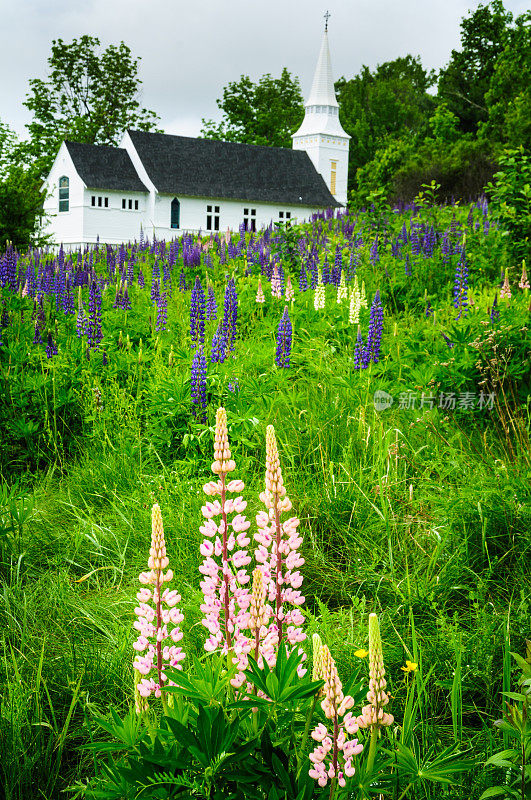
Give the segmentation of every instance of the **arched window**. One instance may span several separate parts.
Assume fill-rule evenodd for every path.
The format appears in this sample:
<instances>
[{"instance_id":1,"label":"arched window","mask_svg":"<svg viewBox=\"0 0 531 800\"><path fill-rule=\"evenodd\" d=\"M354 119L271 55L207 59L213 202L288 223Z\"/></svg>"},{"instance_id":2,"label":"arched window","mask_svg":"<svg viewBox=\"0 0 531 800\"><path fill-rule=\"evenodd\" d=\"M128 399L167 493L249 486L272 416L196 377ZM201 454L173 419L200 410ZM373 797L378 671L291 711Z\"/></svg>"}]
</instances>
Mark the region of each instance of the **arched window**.
<instances>
[{"instance_id":1,"label":"arched window","mask_svg":"<svg viewBox=\"0 0 531 800\"><path fill-rule=\"evenodd\" d=\"M180 226L180 203L178 199L174 198L171 203L171 229L178 229Z\"/></svg>"},{"instance_id":2,"label":"arched window","mask_svg":"<svg viewBox=\"0 0 531 800\"><path fill-rule=\"evenodd\" d=\"M69 177L64 176L59 179L59 212L69 211Z\"/></svg>"}]
</instances>

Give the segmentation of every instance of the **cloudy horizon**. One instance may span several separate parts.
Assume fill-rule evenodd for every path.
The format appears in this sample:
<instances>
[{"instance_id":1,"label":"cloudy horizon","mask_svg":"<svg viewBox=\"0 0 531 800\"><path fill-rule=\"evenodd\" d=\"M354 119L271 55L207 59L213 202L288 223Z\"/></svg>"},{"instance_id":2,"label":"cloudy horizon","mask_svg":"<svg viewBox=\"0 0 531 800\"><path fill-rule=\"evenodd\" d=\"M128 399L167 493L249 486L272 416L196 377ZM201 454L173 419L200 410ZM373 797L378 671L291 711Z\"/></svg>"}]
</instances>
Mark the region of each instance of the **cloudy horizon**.
<instances>
[{"instance_id":1,"label":"cloudy horizon","mask_svg":"<svg viewBox=\"0 0 531 800\"><path fill-rule=\"evenodd\" d=\"M278 78L283 67L299 78L305 98L309 91L322 38L324 10L330 10L329 36L334 78L355 76L364 64L370 67L409 54L420 57L424 68L438 70L448 62L452 49L459 48L461 19L481 3L464 0L407 0L399 4L390 0L359 0L355 3L343 0L327 3L308 0L304 3L270 1L266 12L240 0L231 0L227 7L210 0L187 6L174 0L154 0L149 8L138 0L88 0L84 3L56 0L51 4L36 0L0 0L4 29L8 33L0 53L0 119L24 138L32 114L22 105L32 77L46 79L52 40L62 38L66 43L85 34L98 37L103 47L125 41L134 57L140 57L139 76L142 82L141 104L160 116L160 127L168 133L198 136L202 118L221 119L215 100L222 96L223 87L245 74L255 81L266 72ZM526 0L506 0L505 7L516 16L528 9Z\"/></svg>"}]
</instances>

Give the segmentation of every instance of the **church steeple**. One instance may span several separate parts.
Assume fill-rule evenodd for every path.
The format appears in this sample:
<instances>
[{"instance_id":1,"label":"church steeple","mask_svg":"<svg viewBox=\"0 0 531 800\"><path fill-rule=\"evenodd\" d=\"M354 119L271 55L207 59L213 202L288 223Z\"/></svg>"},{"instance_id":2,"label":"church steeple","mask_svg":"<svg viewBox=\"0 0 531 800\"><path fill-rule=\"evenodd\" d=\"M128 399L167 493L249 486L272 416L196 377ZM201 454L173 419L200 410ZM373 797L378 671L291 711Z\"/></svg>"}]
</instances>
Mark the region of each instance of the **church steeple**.
<instances>
[{"instance_id":1,"label":"church steeple","mask_svg":"<svg viewBox=\"0 0 531 800\"><path fill-rule=\"evenodd\" d=\"M316 169L323 177L331 192L339 202L346 204L347 196L348 158L349 136L343 129L339 120L339 108L335 94L328 38L328 19L330 15L326 11L325 18L326 23L320 51L309 96L305 106L305 117L299 129L293 136L293 148L306 150Z\"/></svg>"}]
</instances>

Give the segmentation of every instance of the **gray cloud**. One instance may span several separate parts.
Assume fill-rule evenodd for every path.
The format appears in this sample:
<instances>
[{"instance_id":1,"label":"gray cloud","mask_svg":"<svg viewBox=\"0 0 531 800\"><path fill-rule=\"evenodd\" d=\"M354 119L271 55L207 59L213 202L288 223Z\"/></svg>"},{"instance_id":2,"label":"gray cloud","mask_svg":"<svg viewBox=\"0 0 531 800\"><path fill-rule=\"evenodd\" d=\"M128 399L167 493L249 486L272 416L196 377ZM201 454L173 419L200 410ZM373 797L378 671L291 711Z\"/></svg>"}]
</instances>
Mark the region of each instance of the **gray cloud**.
<instances>
[{"instance_id":1,"label":"gray cloud","mask_svg":"<svg viewBox=\"0 0 531 800\"><path fill-rule=\"evenodd\" d=\"M267 72L278 76L283 66L300 78L304 94L308 93L320 45L326 4L320 0L269 0L268 5L239 0L199 0L193 4L175 0L153 0L149 5L142 0L50 0L0 0L0 14L4 33L0 55L0 117L22 135L31 116L22 104L31 77L46 77L52 38L69 41L86 33L99 37L103 46L123 40L141 60L140 73L143 84L141 103L161 116L161 125L167 132L193 136L199 133L202 118L219 118L215 98L220 97L224 86L244 73L255 79ZM480 3L467 0L347 0L331 0L329 30L334 77L349 77L358 72L362 64L373 66L409 53L420 56L425 67L438 69L447 62L452 48L458 48L460 19ZM505 6L516 15L527 10L527 0L506 0Z\"/></svg>"}]
</instances>

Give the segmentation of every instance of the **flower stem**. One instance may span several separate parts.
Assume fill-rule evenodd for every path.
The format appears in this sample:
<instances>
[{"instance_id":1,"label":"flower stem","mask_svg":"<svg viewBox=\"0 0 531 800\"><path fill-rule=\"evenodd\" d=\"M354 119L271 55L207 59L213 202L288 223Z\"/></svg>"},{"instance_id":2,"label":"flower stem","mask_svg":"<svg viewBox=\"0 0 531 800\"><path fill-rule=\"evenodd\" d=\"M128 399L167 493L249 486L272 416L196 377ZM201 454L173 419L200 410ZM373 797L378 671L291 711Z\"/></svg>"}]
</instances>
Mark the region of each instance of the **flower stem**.
<instances>
[{"instance_id":1,"label":"flower stem","mask_svg":"<svg viewBox=\"0 0 531 800\"><path fill-rule=\"evenodd\" d=\"M307 714L305 726L298 755L298 770L297 777L299 776L302 769L302 761L308 738L313 716L318 698L318 694L317 691L313 698L312 704Z\"/></svg>"},{"instance_id":2,"label":"flower stem","mask_svg":"<svg viewBox=\"0 0 531 800\"><path fill-rule=\"evenodd\" d=\"M224 584L224 617L225 639L228 650L232 649L232 641L230 631L228 626L230 610L229 607L229 587L228 564L227 537L227 516L225 511L226 491L226 474L222 472L220 476L222 485L221 494L221 501L223 528L222 577Z\"/></svg>"},{"instance_id":3,"label":"flower stem","mask_svg":"<svg viewBox=\"0 0 531 800\"><path fill-rule=\"evenodd\" d=\"M369 750L367 765L367 772L369 775L372 771L375 759L378 730L376 726L372 726L371 735Z\"/></svg>"}]
</instances>

